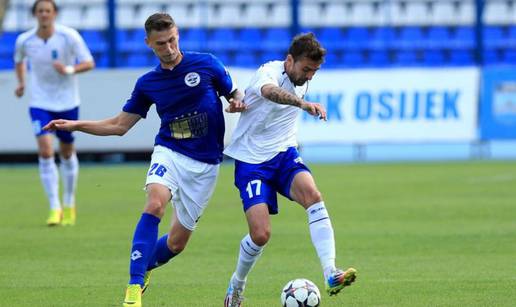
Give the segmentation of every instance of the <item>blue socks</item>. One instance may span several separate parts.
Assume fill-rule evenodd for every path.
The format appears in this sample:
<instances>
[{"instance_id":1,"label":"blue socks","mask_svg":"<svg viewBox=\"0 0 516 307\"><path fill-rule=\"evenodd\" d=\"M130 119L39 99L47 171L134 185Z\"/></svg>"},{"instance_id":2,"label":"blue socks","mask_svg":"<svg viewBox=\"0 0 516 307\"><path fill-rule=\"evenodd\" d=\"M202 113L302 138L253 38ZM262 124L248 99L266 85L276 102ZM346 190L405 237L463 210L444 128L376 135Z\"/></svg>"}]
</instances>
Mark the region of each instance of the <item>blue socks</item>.
<instances>
[{"instance_id":1,"label":"blue socks","mask_svg":"<svg viewBox=\"0 0 516 307\"><path fill-rule=\"evenodd\" d=\"M154 252L151 257L148 264L147 270L151 270L155 268L165 264L172 258L177 255L169 249L167 243L168 233L160 238L157 242L155 246Z\"/></svg>"},{"instance_id":2,"label":"blue socks","mask_svg":"<svg viewBox=\"0 0 516 307\"><path fill-rule=\"evenodd\" d=\"M143 213L136 227L132 243L130 267L130 279L129 284L139 284L143 287L145 274L149 263L153 255L158 235L158 227L160 220L158 217L147 213Z\"/></svg>"}]
</instances>

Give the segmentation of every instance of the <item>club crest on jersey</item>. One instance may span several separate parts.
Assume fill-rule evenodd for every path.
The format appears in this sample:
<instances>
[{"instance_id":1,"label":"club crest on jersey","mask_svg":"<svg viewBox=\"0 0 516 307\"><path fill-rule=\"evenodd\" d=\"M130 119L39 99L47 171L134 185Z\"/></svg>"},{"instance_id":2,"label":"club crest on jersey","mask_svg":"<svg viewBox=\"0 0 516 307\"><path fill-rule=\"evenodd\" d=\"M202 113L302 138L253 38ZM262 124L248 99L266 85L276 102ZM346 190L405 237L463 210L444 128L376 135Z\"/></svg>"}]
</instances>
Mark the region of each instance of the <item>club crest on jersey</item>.
<instances>
[{"instance_id":1,"label":"club crest on jersey","mask_svg":"<svg viewBox=\"0 0 516 307\"><path fill-rule=\"evenodd\" d=\"M198 73L194 72L189 72L185 77L185 84L190 87L194 87L198 85L200 82L200 76Z\"/></svg>"}]
</instances>

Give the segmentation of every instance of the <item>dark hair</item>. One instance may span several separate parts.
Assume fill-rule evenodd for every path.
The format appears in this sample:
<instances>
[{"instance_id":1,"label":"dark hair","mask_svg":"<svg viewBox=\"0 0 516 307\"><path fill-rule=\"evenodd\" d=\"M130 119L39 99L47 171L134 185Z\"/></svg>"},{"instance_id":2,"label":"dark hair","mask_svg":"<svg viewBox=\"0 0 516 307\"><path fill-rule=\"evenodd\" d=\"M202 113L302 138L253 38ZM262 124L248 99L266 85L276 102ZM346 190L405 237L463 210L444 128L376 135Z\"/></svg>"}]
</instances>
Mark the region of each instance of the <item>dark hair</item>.
<instances>
[{"instance_id":1,"label":"dark hair","mask_svg":"<svg viewBox=\"0 0 516 307\"><path fill-rule=\"evenodd\" d=\"M54 0L36 0L33 5L31 11L34 16L36 12L37 5L42 2L47 2L51 3L56 13L57 11L58 13L58 7Z\"/></svg>"},{"instance_id":2,"label":"dark hair","mask_svg":"<svg viewBox=\"0 0 516 307\"><path fill-rule=\"evenodd\" d=\"M309 32L296 35L293 39L289 48L288 53L293 57L294 61L297 61L304 57L308 58L313 61L318 62L323 62L326 51L321 45L313 33Z\"/></svg>"},{"instance_id":3,"label":"dark hair","mask_svg":"<svg viewBox=\"0 0 516 307\"><path fill-rule=\"evenodd\" d=\"M148 17L145 23L145 30L148 35L151 31L162 31L176 26L175 22L171 16L169 14L165 13L155 13Z\"/></svg>"}]
</instances>

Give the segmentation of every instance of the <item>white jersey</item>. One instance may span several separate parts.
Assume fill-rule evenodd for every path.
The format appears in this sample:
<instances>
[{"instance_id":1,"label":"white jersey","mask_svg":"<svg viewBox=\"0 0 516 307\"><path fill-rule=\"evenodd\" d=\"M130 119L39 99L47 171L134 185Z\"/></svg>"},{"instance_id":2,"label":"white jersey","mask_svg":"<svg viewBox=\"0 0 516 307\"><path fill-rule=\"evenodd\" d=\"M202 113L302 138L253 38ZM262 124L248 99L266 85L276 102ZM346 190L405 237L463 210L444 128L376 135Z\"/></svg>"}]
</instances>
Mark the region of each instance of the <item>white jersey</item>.
<instances>
[{"instance_id":1,"label":"white jersey","mask_svg":"<svg viewBox=\"0 0 516 307\"><path fill-rule=\"evenodd\" d=\"M267 84L273 84L301 98L305 95L307 88L306 82L303 86L295 86L288 77L284 68L284 61L273 61L262 65L257 71L245 91L244 102L248 105L248 109L240 114L240 118L233 133L231 141L224 153L233 158L248 163L258 164L270 160L279 153L285 151L290 147L297 146L297 119L301 109L293 106L280 104L271 101L263 97L261 93L262 87Z\"/></svg>"},{"instance_id":2,"label":"white jersey","mask_svg":"<svg viewBox=\"0 0 516 307\"><path fill-rule=\"evenodd\" d=\"M19 63L27 59L29 68L31 93L30 106L50 111L58 112L72 109L79 105L79 95L76 75L61 75L53 68L53 62L57 60L65 65L74 65L74 64L93 60L92 56L84 41L78 32L71 28L60 25L55 25L55 30L52 36L45 40L36 35L36 28L23 33L17 37L14 58L15 63Z\"/></svg>"}]
</instances>

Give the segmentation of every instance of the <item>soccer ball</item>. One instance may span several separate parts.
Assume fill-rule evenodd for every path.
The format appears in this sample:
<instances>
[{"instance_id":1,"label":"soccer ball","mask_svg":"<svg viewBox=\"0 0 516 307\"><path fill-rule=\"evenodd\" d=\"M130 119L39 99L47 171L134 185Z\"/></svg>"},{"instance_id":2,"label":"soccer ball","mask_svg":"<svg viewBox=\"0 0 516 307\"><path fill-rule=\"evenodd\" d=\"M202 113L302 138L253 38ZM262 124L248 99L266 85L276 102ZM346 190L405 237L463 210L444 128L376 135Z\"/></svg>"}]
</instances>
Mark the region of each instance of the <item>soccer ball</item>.
<instances>
[{"instance_id":1,"label":"soccer ball","mask_svg":"<svg viewBox=\"0 0 516 307\"><path fill-rule=\"evenodd\" d=\"M281 294L281 302L282 306L287 307L312 307L319 306L321 299L320 292L316 285L312 281L305 279L301 278L289 281L284 287Z\"/></svg>"}]
</instances>

